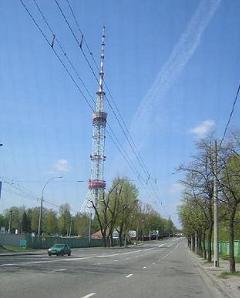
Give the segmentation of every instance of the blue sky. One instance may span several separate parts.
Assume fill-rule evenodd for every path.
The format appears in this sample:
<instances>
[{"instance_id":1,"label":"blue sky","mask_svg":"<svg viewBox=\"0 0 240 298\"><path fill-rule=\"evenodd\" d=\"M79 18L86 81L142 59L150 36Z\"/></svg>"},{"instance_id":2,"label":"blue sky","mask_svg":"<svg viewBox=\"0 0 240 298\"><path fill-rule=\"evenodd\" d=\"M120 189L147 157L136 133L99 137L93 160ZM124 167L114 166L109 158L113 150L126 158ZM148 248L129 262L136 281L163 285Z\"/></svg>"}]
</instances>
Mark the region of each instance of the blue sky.
<instances>
[{"instance_id":1,"label":"blue sky","mask_svg":"<svg viewBox=\"0 0 240 298\"><path fill-rule=\"evenodd\" d=\"M78 21L90 48L98 63L99 57L102 25L106 25L106 44L105 79L133 137L139 152L151 174L150 182L142 186L136 181L142 200L150 203L165 217L171 216L178 225L176 206L180 204L181 188L178 183L180 176L171 174L179 164L189 161L195 150L194 145L197 140L215 130L216 136L221 137L229 114L240 76L240 18L240 1L209 0L195 1L190 0L116 1L82 1L70 0ZM61 175L65 178L48 185L45 195L46 199L58 205L68 201L74 213L79 210L87 193L87 183L75 183L76 180L87 180L90 174L91 132L91 112L78 91L34 25L19 1L3 1L0 4L1 25L0 30L1 39L0 50L0 92L1 110L0 125L1 129L0 140L4 145L0 150L0 176L6 181L14 181L16 187L26 190L20 197L16 188L5 183L0 204L0 211L14 205L30 207L40 203L35 198L40 196L42 186L48 178ZM54 0L37 0L40 6L91 93L94 98L97 85L82 55L58 10ZM116 175L127 175L130 179L137 180L136 176L130 169L110 139L107 137L105 176L108 186ZM108 120L122 146L139 171L144 175L107 104L106 108L109 114ZM24 0L27 6L51 41L51 36L38 13L32 0ZM231 125L233 129L239 127L238 114L240 109L238 104ZM70 21L74 25L65 0L58 0Z\"/></svg>"}]
</instances>

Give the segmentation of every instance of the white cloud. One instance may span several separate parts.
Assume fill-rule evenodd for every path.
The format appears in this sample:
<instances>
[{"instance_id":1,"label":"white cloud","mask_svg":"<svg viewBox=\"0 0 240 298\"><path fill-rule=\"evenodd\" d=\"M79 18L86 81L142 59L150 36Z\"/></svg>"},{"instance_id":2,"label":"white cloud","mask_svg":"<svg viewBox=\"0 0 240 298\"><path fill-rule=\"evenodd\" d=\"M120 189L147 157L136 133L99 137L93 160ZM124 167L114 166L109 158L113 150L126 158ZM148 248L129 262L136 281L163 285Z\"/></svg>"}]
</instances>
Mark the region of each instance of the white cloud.
<instances>
[{"instance_id":1,"label":"white cloud","mask_svg":"<svg viewBox=\"0 0 240 298\"><path fill-rule=\"evenodd\" d=\"M216 125L215 124L214 120L206 120L202 122L197 126L190 130L190 133L194 134L196 137L201 139L206 137L214 131Z\"/></svg>"},{"instance_id":2,"label":"white cloud","mask_svg":"<svg viewBox=\"0 0 240 298\"><path fill-rule=\"evenodd\" d=\"M222 0L201 0L196 10L190 19L185 29L180 36L178 41L175 45L167 60L158 74L154 82L140 103L135 114L132 119L129 131L133 137L139 151L141 151L143 146L147 143L147 139L154 127L154 121L159 121L159 119L164 119L164 113L159 111L164 111L164 107L163 104L167 97L166 94L180 75L187 64L194 54L201 42L201 39L208 25L215 14ZM134 160L134 154L129 153L129 160ZM126 151L130 148L125 143Z\"/></svg>"},{"instance_id":3,"label":"white cloud","mask_svg":"<svg viewBox=\"0 0 240 298\"><path fill-rule=\"evenodd\" d=\"M68 172L70 170L70 166L67 160L63 159L60 159L54 164L53 169L54 171L59 172Z\"/></svg>"},{"instance_id":4,"label":"white cloud","mask_svg":"<svg viewBox=\"0 0 240 298\"><path fill-rule=\"evenodd\" d=\"M174 183L172 184L171 184L168 190L168 193L173 194L180 194L183 190L183 185L180 183Z\"/></svg>"}]
</instances>

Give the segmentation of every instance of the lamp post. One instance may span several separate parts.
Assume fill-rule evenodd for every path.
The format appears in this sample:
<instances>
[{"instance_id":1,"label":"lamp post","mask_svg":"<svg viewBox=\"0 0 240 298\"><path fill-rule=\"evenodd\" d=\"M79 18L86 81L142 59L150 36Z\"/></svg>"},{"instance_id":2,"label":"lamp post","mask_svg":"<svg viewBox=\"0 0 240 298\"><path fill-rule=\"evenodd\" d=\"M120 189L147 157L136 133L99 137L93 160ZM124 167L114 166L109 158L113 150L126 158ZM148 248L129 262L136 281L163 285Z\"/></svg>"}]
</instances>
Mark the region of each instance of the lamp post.
<instances>
[{"instance_id":1,"label":"lamp post","mask_svg":"<svg viewBox=\"0 0 240 298\"><path fill-rule=\"evenodd\" d=\"M42 221L42 217L43 201L43 194L46 187L50 182L56 179L60 179L64 177L60 176L58 177L52 177L47 180L42 189L41 196L41 202L39 215L38 230L38 235L40 238L41 232Z\"/></svg>"}]
</instances>

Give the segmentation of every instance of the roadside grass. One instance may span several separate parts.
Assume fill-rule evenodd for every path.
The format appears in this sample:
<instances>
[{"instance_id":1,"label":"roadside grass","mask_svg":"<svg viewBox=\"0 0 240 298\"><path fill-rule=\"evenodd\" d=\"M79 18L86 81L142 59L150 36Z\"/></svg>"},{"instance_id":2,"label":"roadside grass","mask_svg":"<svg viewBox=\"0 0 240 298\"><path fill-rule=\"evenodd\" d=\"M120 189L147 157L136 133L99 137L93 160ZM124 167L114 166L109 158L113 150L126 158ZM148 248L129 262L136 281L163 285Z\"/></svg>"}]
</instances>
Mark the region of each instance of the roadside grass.
<instances>
[{"instance_id":1,"label":"roadside grass","mask_svg":"<svg viewBox=\"0 0 240 298\"><path fill-rule=\"evenodd\" d=\"M233 273L229 272L223 272L218 276L221 278L225 279L235 276L236 277L240 277L240 272L238 271Z\"/></svg>"},{"instance_id":2,"label":"roadside grass","mask_svg":"<svg viewBox=\"0 0 240 298\"><path fill-rule=\"evenodd\" d=\"M0 249L0 253L15 252L24 252L35 251L32 249L28 249L26 248L13 246L9 245L4 245L6 246L1 246Z\"/></svg>"},{"instance_id":3,"label":"roadside grass","mask_svg":"<svg viewBox=\"0 0 240 298\"><path fill-rule=\"evenodd\" d=\"M6 249L2 246L0 244L0 253L5 253L6 251Z\"/></svg>"}]
</instances>

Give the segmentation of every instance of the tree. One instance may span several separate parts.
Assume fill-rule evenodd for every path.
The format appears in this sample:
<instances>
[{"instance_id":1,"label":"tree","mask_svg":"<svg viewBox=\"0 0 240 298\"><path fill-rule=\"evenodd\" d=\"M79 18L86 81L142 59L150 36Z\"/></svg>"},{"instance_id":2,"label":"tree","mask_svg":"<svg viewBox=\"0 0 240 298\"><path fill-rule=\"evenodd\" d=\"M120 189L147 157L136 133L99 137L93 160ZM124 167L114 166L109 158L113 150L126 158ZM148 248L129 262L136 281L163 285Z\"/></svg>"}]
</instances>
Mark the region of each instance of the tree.
<instances>
[{"instance_id":1,"label":"tree","mask_svg":"<svg viewBox=\"0 0 240 298\"><path fill-rule=\"evenodd\" d=\"M39 219L40 208L39 207L35 207L31 209L31 231L35 233L39 232L38 231L38 227Z\"/></svg>"},{"instance_id":2,"label":"tree","mask_svg":"<svg viewBox=\"0 0 240 298\"><path fill-rule=\"evenodd\" d=\"M21 226L23 213L25 210L25 208L23 207L16 207L14 206L9 209L5 210L5 217L7 221L7 223L8 225L10 221L11 223L11 230L18 230L18 232L21 232Z\"/></svg>"},{"instance_id":3,"label":"tree","mask_svg":"<svg viewBox=\"0 0 240 298\"><path fill-rule=\"evenodd\" d=\"M47 210L45 218L44 226L44 230L48 235L52 235L58 233L58 222L57 213L55 211L51 210Z\"/></svg>"},{"instance_id":4,"label":"tree","mask_svg":"<svg viewBox=\"0 0 240 298\"><path fill-rule=\"evenodd\" d=\"M202 233L201 238L204 243L204 258L205 256L205 235L207 231L207 258L210 263L212 258L211 244L212 240L213 224L213 180L214 176L213 171L213 152L211 144L211 140L203 140L197 144L198 154L192 161L188 166L181 165L178 170L182 171L186 174L184 179L180 181L185 187L185 196L194 201L195 205L197 205L202 210L204 217L204 222L208 224L205 229L200 232Z\"/></svg>"},{"instance_id":5,"label":"tree","mask_svg":"<svg viewBox=\"0 0 240 298\"><path fill-rule=\"evenodd\" d=\"M127 178L116 178L113 182L112 186L108 192L102 194L102 196L98 202L91 201L92 207L94 208L96 217L101 230L102 235L105 246L109 245L110 246L112 242L112 235L114 228L118 230L119 234L120 241L120 245L124 244L123 243L123 239L125 239L125 244L131 221L133 220L134 213L134 209L136 209L138 192L136 186L130 182Z\"/></svg>"},{"instance_id":6,"label":"tree","mask_svg":"<svg viewBox=\"0 0 240 298\"><path fill-rule=\"evenodd\" d=\"M26 212L27 211L24 211L22 217L22 221L21 226L23 234L24 233L30 233L31 231L31 220L28 216Z\"/></svg>"},{"instance_id":7,"label":"tree","mask_svg":"<svg viewBox=\"0 0 240 298\"><path fill-rule=\"evenodd\" d=\"M236 272L235 263L234 251L235 229L235 221L238 208L240 204L240 155L238 154L239 150L239 143L237 138L237 141L233 140L218 150L218 171L216 176L221 194L221 199L227 212L226 211L226 216L228 221L229 237L229 260L230 272Z\"/></svg>"},{"instance_id":8,"label":"tree","mask_svg":"<svg viewBox=\"0 0 240 298\"><path fill-rule=\"evenodd\" d=\"M58 223L59 227L58 227L61 234L64 235L68 235L70 230L71 220L71 218L70 207L68 203L64 204L59 207L59 219Z\"/></svg>"},{"instance_id":9,"label":"tree","mask_svg":"<svg viewBox=\"0 0 240 298\"><path fill-rule=\"evenodd\" d=\"M88 214L82 213L77 213L73 219L73 232L75 235L84 236L88 235L89 223L90 218L89 218Z\"/></svg>"},{"instance_id":10,"label":"tree","mask_svg":"<svg viewBox=\"0 0 240 298\"><path fill-rule=\"evenodd\" d=\"M6 219L4 215L0 214L0 228L3 227L7 228L5 227L7 227Z\"/></svg>"},{"instance_id":11,"label":"tree","mask_svg":"<svg viewBox=\"0 0 240 298\"><path fill-rule=\"evenodd\" d=\"M120 246L124 245L123 244L123 239L124 241L126 246L126 242L128 235L128 233L132 225L135 221L137 215L138 205L138 191L135 185L132 183L126 178L117 178L113 183L113 185L119 185L121 190L118 194L117 218L116 219L116 228L119 234Z\"/></svg>"}]
</instances>

